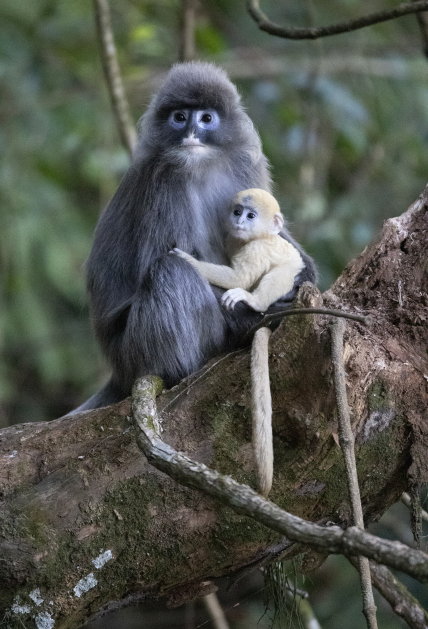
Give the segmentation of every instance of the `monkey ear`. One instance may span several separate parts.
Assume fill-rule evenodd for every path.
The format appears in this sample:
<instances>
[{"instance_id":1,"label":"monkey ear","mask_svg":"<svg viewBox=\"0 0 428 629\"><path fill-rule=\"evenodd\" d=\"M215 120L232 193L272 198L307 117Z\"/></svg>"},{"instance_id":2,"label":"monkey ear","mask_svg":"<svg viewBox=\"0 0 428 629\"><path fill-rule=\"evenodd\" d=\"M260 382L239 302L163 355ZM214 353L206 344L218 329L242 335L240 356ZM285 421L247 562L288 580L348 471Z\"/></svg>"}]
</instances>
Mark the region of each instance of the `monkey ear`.
<instances>
[{"instance_id":1,"label":"monkey ear","mask_svg":"<svg viewBox=\"0 0 428 629\"><path fill-rule=\"evenodd\" d=\"M281 213L275 213L274 217L273 218L273 222L275 233L279 233L282 229L284 225L284 219Z\"/></svg>"}]
</instances>

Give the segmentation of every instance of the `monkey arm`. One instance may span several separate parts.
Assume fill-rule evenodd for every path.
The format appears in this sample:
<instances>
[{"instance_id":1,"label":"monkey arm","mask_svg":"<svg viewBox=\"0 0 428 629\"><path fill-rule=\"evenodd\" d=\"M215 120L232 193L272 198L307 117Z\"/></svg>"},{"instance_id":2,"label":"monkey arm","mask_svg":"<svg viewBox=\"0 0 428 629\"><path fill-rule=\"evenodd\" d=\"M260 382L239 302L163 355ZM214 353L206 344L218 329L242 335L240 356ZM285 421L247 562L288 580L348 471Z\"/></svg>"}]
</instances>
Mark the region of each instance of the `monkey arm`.
<instances>
[{"instance_id":1,"label":"monkey arm","mask_svg":"<svg viewBox=\"0 0 428 629\"><path fill-rule=\"evenodd\" d=\"M294 278L303 269L304 265L303 261L299 255L294 259L289 261L285 264L280 265L274 268L263 277L255 290L251 293L251 300L247 303L254 309L261 312L265 311L269 306L292 289L294 284Z\"/></svg>"},{"instance_id":2,"label":"monkey arm","mask_svg":"<svg viewBox=\"0 0 428 629\"><path fill-rule=\"evenodd\" d=\"M287 260L271 269L263 276L255 290L251 293L241 288L233 288L229 290L223 295L222 302L227 309L232 310L239 301L242 301L258 312L264 312L273 303L292 289L295 277L299 274L304 267L304 263L298 251L293 247L289 247L287 254Z\"/></svg>"},{"instance_id":3,"label":"monkey arm","mask_svg":"<svg viewBox=\"0 0 428 629\"><path fill-rule=\"evenodd\" d=\"M248 256L239 254L235 256L232 263L232 267L205 262L197 260L192 256L184 252L176 248L170 252L186 260L210 283L225 289L238 288L250 288L261 275L264 269L260 269L260 264L256 267L253 261L247 259Z\"/></svg>"}]
</instances>

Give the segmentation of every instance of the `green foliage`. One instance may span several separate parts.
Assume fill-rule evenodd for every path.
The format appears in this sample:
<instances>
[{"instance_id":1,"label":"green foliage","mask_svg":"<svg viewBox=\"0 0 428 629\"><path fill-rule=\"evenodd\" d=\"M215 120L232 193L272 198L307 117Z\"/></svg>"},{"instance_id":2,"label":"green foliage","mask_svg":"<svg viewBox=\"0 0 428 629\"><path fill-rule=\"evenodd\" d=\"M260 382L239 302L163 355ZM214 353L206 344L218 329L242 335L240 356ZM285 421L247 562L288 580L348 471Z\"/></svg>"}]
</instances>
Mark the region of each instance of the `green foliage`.
<instances>
[{"instance_id":1,"label":"green foliage","mask_svg":"<svg viewBox=\"0 0 428 629\"><path fill-rule=\"evenodd\" d=\"M49 419L69 410L98 388L108 374L91 333L84 284L84 267L98 213L112 195L129 161L120 144L103 77L94 28L91 3L81 0L71 3L64 0L4 0L0 6L0 206L0 423ZM250 19L242 4L216 0L198 5L196 36L198 56L224 65L241 90L249 112L262 136L265 151L272 164L276 193L294 234L315 258L321 269L321 288L327 288L347 263L375 236L385 218L402 213L424 187L428 168L428 101L427 73L414 16L319 42L289 42L263 34ZM143 4L128 2L111 5L116 44L135 120L142 114L152 89L149 78L178 59L181 17L179 0L148 0ZM277 3L266 0L264 10L276 21L298 25L321 24L361 15L361 4L352 0L339 6L332 0L322 3ZM380 0L371 9L383 7Z\"/></svg>"}]
</instances>

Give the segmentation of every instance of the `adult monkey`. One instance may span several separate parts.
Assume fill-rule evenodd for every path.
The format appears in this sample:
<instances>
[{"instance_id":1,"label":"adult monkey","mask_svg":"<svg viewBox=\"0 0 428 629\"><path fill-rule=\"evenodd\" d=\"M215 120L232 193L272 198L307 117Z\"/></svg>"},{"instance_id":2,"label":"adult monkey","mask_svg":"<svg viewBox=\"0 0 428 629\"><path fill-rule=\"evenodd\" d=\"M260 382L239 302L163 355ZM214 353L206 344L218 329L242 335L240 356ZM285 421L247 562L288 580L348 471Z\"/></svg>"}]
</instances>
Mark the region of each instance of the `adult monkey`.
<instances>
[{"instance_id":1,"label":"adult monkey","mask_svg":"<svg viewBox=\"0 0 428 629\"><path fill-rule=\"evenodd\" d=\"M231 313L220 305L222 289L210 286L187 261L167 254L174 246L191 254L198 259L219 264L227 264L225 249L225 228L231 199L238 191L250 188L270 189L268 163L262 152L260 139L242 105L237 91L223 70L209 63L191 62L174 66L141 120L136 154L114 197L99 219L88 264L88 286L96 335L113 368L113 374L106 386L76 410L84 410L105 406L127 397L136 378L145 374L160 375L169 387L199 368L210 358L237 345L245 332L261 319L259 314L240 302ZM314 263L290 237L286 229L280 234L299 249L306 266L296 278L294 288L278 304L280 308L291 301L301 283L316 280Z\"/></svg>"}]
</instances>

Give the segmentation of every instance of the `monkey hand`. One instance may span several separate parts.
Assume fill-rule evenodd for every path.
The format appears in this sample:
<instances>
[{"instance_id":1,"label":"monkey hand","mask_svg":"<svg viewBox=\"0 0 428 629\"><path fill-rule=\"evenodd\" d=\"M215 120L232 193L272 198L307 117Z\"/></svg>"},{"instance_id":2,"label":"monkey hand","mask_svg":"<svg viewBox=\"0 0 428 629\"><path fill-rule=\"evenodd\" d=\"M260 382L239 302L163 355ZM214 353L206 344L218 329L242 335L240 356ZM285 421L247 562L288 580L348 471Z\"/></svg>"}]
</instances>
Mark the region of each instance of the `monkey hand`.
<instances>
[{"instance_id":1,"label":"monkey hand","mask_svg":"<svg viewBox=\"0 0 428 629\"><path fill-rule=\"evenodd\" d=\"M255 310L259 310L256 301L251 294L247 291L241 288L233 288L226 291L223 295L221 301L224 306L229 310L233 310L235 306L238 302L242 301Z\"/></svg>"},{"instance_id":2,"label":"monkey hand","mask_svg":"<svg viewBox=\"0 0 428 629\"><path fill-rule=\"evenodd\" d=\"M188 261L189 262L194 262L195 260L192 256L184 252L178 248L175 248L171 250L170 249L169 253L177 256Z\"/></svg>"}]
</instances>

